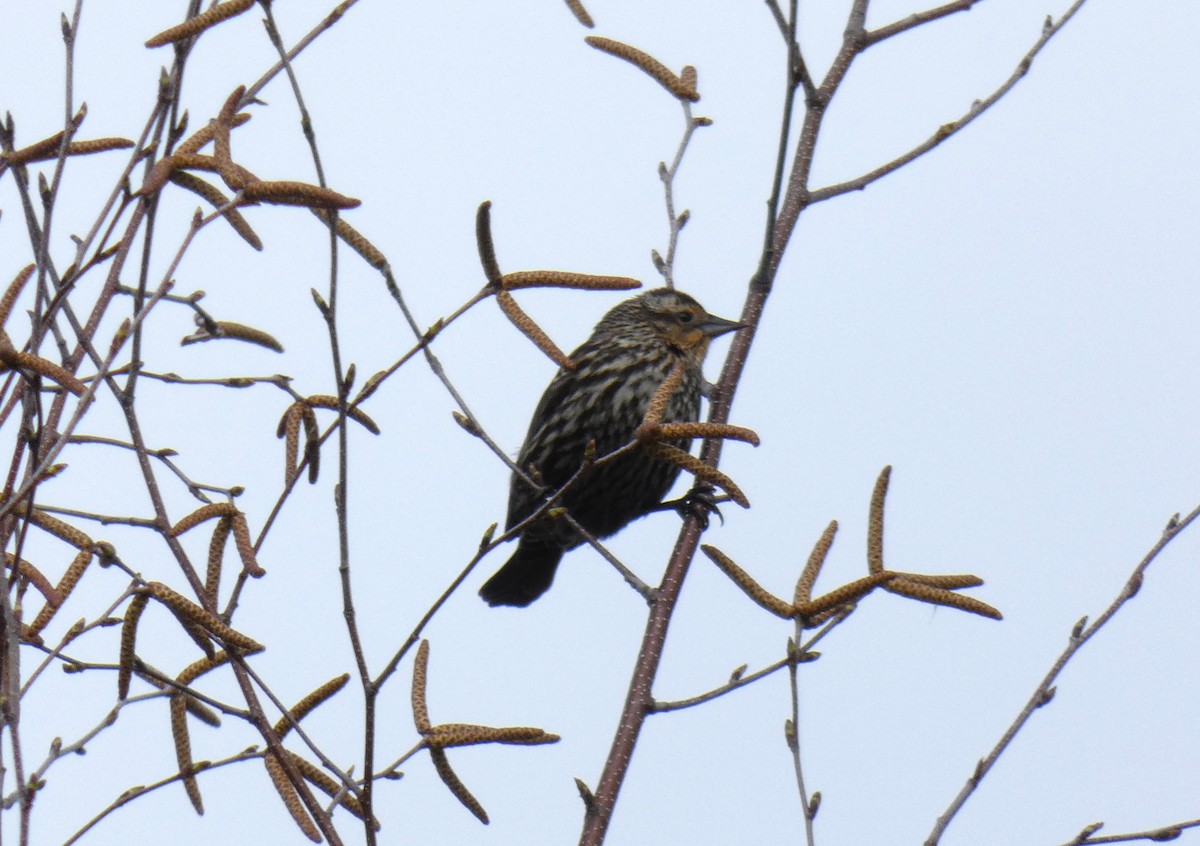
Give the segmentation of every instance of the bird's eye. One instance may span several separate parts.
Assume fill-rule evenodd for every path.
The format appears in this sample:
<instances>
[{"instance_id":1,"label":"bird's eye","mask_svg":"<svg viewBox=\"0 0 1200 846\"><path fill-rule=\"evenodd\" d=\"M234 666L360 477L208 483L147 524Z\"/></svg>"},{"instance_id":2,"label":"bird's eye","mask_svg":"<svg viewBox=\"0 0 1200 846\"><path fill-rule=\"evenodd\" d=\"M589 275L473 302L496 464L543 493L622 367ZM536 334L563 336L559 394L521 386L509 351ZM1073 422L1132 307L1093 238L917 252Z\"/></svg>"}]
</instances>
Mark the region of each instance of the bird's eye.
<instances>
[{"instance_id":1,"label":"bird's eye","mask_svg":"<svg viewBox=\"0 0 1200 846\"><path fill-rule=\"evenodd\" d=\"M695 318L695 314L690 311L682 311L676 314L677 321L682 324L689 324L693 322Z\"/></svg>"}]
</instances>

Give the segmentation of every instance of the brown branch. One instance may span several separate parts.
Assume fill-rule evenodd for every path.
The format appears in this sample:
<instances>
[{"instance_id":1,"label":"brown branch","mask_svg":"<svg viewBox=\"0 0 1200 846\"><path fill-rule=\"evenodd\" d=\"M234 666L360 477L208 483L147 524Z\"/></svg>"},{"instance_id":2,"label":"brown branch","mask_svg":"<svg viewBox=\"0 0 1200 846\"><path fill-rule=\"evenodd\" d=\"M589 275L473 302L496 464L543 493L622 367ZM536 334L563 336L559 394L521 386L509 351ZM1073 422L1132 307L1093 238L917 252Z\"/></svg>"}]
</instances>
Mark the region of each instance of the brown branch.
<instances>
[{"instance_id":1,"label":"brown branch","mask_svg":"<svg viewBox=\"0 0 1200 846\"><path fill-rule=\"evenodd\" d=\"M866 32L864 49L874 44L922 25L959 12L970 11L980 0L955 0L940 6L912 14L903 19L870 31Z\"/></svg>"},{"instance_id":2,"label":"brown branch","mask_svg":"<svg viewBox=\"0 0 1200 846\"><path fill-rule=\"evenodd\" d=\"M1157 843L1173 841L1181 837L1185 830L1200 827L1200 819L1191 819L1144 831L1100 836L1096 838L1092 836L1103 827L1103 823L1094 823L1087 826L1074 838L1062 846L1093 846L1097 844L1128 843L1142 841Z\"/></svg>"}]
</instances>

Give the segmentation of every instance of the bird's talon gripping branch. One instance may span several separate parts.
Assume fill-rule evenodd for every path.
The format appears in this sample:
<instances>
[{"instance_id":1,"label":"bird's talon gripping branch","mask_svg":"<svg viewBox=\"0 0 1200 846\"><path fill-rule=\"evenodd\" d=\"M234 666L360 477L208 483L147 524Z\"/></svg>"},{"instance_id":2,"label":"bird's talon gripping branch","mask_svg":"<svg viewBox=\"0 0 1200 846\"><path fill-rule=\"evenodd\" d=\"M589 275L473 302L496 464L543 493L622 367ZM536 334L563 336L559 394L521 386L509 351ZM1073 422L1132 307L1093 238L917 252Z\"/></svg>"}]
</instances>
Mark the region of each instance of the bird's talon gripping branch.
<instances>
[{"instance_id":1,"label":"bird's talon gripping branch","mask_svg":"<svg viewBox=\"0 0 1200 846\"><path fill-rule=\"evenodd\" d=\"M724 526L724 518L718 506L718 498L712 485L704 484L699 484L681 498L662 503L660 510L675 510L683 520L692 515L699 520L702 530L708 530L710 522L710 515L716 515ZM720 501L726 501L723 497Z\"/></svg>"}]
</instances>

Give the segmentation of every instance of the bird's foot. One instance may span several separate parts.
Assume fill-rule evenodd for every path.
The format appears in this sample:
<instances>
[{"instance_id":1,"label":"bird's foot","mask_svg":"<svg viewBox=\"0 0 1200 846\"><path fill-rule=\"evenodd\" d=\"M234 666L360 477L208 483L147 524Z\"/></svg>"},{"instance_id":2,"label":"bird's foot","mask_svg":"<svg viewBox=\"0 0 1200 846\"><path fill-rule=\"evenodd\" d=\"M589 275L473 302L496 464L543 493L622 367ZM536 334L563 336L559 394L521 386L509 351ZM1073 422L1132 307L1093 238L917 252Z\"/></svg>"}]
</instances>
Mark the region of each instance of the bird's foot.
<instances>
[{"instance_id":1,"label":"bird's foot","mask_svg":"<svg viewBox=\"0 0 1200 846\"><path fill-rule=\"evenodd\" d=\"M689 516L694 516L699 520L702 529L706 530L709 526L711 515L715 514L720 520L723 526L724 521L723 517L717 503L725 501L725 497L717 498L713 486L705 484L698 484L681 498L661 503L656 510L675 510L684 520Z\"/></svg>"}]
</instances>

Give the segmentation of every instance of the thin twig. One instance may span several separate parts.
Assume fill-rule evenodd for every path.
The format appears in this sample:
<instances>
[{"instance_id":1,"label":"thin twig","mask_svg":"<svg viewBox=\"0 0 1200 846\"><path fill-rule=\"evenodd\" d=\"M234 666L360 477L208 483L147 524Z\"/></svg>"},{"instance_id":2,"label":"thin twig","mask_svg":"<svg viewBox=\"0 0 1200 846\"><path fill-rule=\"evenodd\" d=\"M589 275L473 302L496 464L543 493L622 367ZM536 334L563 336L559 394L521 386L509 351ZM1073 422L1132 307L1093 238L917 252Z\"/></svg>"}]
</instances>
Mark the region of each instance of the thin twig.
<instances>
[{"instance_id":1,"label":"thin twig","mask_svg":"<svg viewBox=\"0 0 1200 846\"><path fill-rule=\"evenodd\" d=\"M805 830L807 846L815 846L815 839L813 823L816 811L814 798L808 792L803 773L802 760L800 749L799 690L797 669L799 654L793 641L789 641L789 659L788 663L791 710L791 716L785 728L785 739L793 758L793 764L801 806L805 823ZM803 633L801 627L797 624L797 636Z\"/></svg>"},{"instance_id":2,"label":"thin twig","mask_svg":"<svg viewBox=\"0 0 1200 846\"><path fill-rule=\"evenodd\" d=\"M866 46L869 46L927 23L956 13L968 11L981 0L955 0L940 6L912 14L903 19L870 31L866 35Z\"/></svg>"},{"instance_id":3,"label":"thin twig","mask_svg":"<svg viewBox=\"0 0 1200 846\"><path fill-rule=\"evenodd\" d=\"M1058 677L1083 646L1101 630L1141 588L1147 570L1166 546L1200 516L1200 506L1181 520L1172 520L1156 542L1133 571L1111 604L1088 626L1086 617L1078 621L1070 635L1067 645L1033 692L1020 712L989 753L977 763L962 789L937 821L925 842L925 846L937 846L947 827L978 787L983 779L1037 710L1052 701L1055 689L1054 684Z\"/></svg>"},{"instance_id":4,"label":"thin twig","mask_svg":"<svg viewBox=\"0 0 1200 846\"><path fill-rule=\"evenodd\" d=\"M349 463L346 420L348 386L342 361L336 321L338 297L338 239L336 233L336 213L329 209L329 232L330 252L328 305L322 310L326 322L338 399L339 479L334 491L339 543L339 570L342 586L345 621L365 694L364 771L370 773L373 769L375 695L370 685L370 677L358 629L351 591L347 492ZM311 116L307 109L297 76L279 35L270 4L264 3L266 31L288 76L294 98L301 114L301 126L309 147L319 185L324 189L327 185ZM340 841L329 814L317 800L291 758L284 753L277 740L268 739L277 760L300 799L322 833L332 844ZM368 845L375 846L375 832L369 821L373 818L372 801L372 781L367 779L360 797L365 817L364 823ZM321 754L314 744L309 744L315 753ZM270 696L269 689L260 684Z\"/></svg>"},{"instance_id":5,"label":"thin twig","mask_svg":"<svg viewBox=\"0 0 1200 846\"><path fill-rule=\"evenodd\" d=\"M1100 836L1096 837L1091 835L1102 827L1103 823L1096 823L1088 826L1077 836L1061 846L1093 846L1097 844L1128 843L1142 841L1157 843L1173 841L1179 838L1186 829L1200 828L1200 819L1191 819L1143 831Z\"/></svg>"},{"instance_id":6,"label":"thin twig","mask_svg":"<svg viewBox=\"0 0 1200 846\"><path fill-rule=\"evenodd\" d=\"M149 784L127 789L64 842L62 846L71 846L76 843L93 828L115 811L137 798L165 786L181 781L184 777L183 773L177 773ZM263 751L253 747L222 759L197 765L194 774L249 760L263 757Z\"/></svg>"},{"instance_id":7,"label":"thin twig","mask_svg":"<svg viewBox=\"0 0 1200 846\"><path fill-rule=\"evenodd\" d=\"M874 182L919 158L959 132L991 108L1027 74L1034 60L1051 40L1084 4L1087 0L1077 0L1059 20L1044 28L1038 40L1024 56L1010 75L997 89L984 99L975 101L965 115L956 120L943 124L926 140L909 151L857 178L811 191L808 196L808 204L815 204L852 191L861 191Z\"/></svg>"},{"instance_id":8,"label":"thin twig","mask_svg":"<svg viewBox=\"0 0 1200 846\"><path fill-rule=\"evenodd\" d=\"M674 198L675 180L692 137L699 127L708 125L709 120L693 118L690 101L680 98L685 124L685 130L670 166L661 163L659 173L664 189L664 196L669 229L668 245L665 257L661 257L656 250L653 254L656 269L662 275L666 288L675 288L674 263L679 236L689 217L689 212L676 213Z\"/></svg>"},{"instance_id":9,"label":"thin twig","mask_svg":"<svg viewBox=\"0 0 1200 846\"><path fill-rule=\"evenodd\" d=\"M703 693L682 700L656 700L651 707L651 713L664 713L696 706L718 698L731 692L768 677L786 667L792 659L785 657L753 673L742 675L737 675L724 684ZM815 645L826 637L830 632L844 621L848 614L838 614L825 623L797 650L801 656L807 655Z\"/></svg>"}]
</instances>

